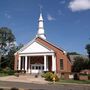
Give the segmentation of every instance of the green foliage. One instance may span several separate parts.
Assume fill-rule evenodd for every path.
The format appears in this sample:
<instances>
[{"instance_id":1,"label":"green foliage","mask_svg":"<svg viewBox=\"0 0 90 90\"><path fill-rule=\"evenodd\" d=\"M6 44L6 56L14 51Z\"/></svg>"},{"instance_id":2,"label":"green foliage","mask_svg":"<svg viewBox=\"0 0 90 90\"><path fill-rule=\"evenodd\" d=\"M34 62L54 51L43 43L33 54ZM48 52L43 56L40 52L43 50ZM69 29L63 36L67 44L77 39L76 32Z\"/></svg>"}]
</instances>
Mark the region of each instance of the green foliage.
<instances>
[{"instance_id":1,"label":"green foliage","mask_svg":"<svg viewBox=\"0 0 90 90\"><path fill-rule=\"evenodd\" d=\"M12 29L10 29L6 27L1 27L0 30L0 57L1 55L0 60L0 69L1 67L4 68L8 66L8 62L11 60L8 61L7 56L10 51L11 53L11 48L15 46L14 41L15 41L15 37L11 30Z\"/></svg>"},{"instance_id":2,"label":"green foliage","mask_svg":"<svg viewBox=\"0 0 90 90\"><path fill-rule=\"evenodd\" d=\"M90 44L87 44L85 48L87 51L89 59L90 61Z\"/></svg>"},{"instance_id":3,"label":"green foliage","mask_svg":"<svg viewBox=\"0 0 90 90\"><path fill-rule=\"evenodd\" d=\"M88 68L88 60L81 57L77 57L76 56L75 61L73 64L72 68L72 72L80 72L80 71Z\"/></svg>"},{"instance_id":4,"label":"green foliage","mask_svg":"<svg viewBox=\"0 0 90 90\"><path fill-rule=\"evenodd\" d=\"M3 39L6 43L6 41L9 42L13 42L15 39L15 37L12 32L11 29L10 29L6 27L1 27L0 30L0 39L2 43Z\"/></svg>"},{"instance_id":5,"label":"green foliage","mask_svg":"<svg viewBox=\"0 0 90 90\"><path fill-rule=\"evenodd\" d=\"M24 45L20 43L17 47L17 50L20 50Z\"/></svg>"},{"instance_id":6,"label":"green foliage","mask_svg":"<svg viewBox=\"0 0 90 90\"><path fill-rule=\"evenodd\" d=\"M15 40L15 37L12 32L11 29L10 29L6 27L1 27L0 30L0 51L2 54L2 55L6 54L6 53L9 48L8 46L10 46L12 42L16 41Z\"/></svg>"},{"instance_id":7,"label":"green foliage","mask_svg":"<svg viewBox=\"0 0 90 90\"><path fill-rule=\"evenodd\" d=\"M14 42L15 42L15 37L11 30L12 29L10 29L6 27L1 27L0 30L0 68L4 68L9 67L12 69L14 68L14 53L22 47L24 45L20 44L19 46L16 46Z\"/></svg>"},{"instance_id":8,"label":"green foliage","mask_svg":"<svg viewBox=\"0 0 90 90\"><path fill-rule=\"evenodd\" d=\"M75 52L69 52L66 54L71 55L81 55L79 53Z\"/></svg>"},{"instance_id":9,"label":"green foliage","mask_svg":"<svg viewBox=\"0 0 90 90\"><path fill-rule=\"evenodd\" d=\"M14 75L15 71L12 70L8 67L4 68L6 69L0 70L0 76L5 76L10 75Z\"/></svg>"},{"instance_id":10,"label":"green foliage","mask_svg":"<svg viewBox=\"0 0 90 90\"><path fill-rule=\"evenodd\" d=\"M80 73L79 75L84 76L90 76L90 74L84 74Z\"/></svg>"},{"instance_id":11,"label":"green foliage","mask_svg":"<svg viewBox=\"0 0 90 90\"><path fill-rule=\"evenodd\" d=\"M43 73L42 76L43 77L48 81L53 81L53 78L55 78L55 81L59 81L59 79L57 75L51 72L45 72L47 73Z\"/></svg>"},{"instance_id":12,"label":"green foliage","mask_svg":"<svg viewBox=\"0 0 90 90\"><path fill-rule=\"evenodd\" d=\"M8 74L9 75L14 75L14 71L12 70L10 69L12 68L6 67L7 68L3 69L3 72Z\"/></svg>"},{"instance_id":13,"label":"green foliage","mask_svg":"<svg viewBox=\"0 0 90 90\"><path fill-rule=\"evenodd\" d=\"M6 56L2 56L0 65L1 65L2 68L10 67L13 71L14 67L14 58L15 60L14 54L19 48L20 50L20 46L15 46L11 48Z\"/></svg>"}]
</instances>

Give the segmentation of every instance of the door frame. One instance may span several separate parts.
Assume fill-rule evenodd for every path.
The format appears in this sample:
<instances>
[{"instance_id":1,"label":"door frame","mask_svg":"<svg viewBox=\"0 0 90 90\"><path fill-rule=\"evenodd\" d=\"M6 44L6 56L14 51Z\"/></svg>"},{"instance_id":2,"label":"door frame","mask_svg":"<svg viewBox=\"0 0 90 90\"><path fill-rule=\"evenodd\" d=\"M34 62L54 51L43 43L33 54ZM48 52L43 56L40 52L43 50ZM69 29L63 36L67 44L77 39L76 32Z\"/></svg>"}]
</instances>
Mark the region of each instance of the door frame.
<instances>
[{"instance_id":1,"label":"door frame","mask_svg":"<svg viewBox=\"0 0 90 90\"><path fill-rule=\"evenodd\" d=\"M42 73L44 70L44 64L31 64L31 73Z\"/></svg>"}]
</instances>

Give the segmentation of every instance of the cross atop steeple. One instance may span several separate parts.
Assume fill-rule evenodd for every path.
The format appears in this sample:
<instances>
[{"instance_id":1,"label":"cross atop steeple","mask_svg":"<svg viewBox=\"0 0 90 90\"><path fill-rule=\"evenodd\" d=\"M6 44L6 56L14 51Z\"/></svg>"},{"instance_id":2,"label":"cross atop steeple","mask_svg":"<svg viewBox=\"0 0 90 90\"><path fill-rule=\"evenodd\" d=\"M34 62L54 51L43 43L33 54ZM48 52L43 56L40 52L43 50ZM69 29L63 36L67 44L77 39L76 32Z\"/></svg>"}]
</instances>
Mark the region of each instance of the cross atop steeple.
<instances>
[{"instance_id":1,"label":"cross atop steeple","mask_svg":"<svg viewBox=\"0 0 90 90\"><path fill-rule=\"evenodd\" d=\"M42 37L40 38L46 39L46 37L44 31L44 27L43 23L44 21L43 20L42 13L40 13L39 22L38 27L38 31L37 36Z\"/></svg>"}]
</instances>

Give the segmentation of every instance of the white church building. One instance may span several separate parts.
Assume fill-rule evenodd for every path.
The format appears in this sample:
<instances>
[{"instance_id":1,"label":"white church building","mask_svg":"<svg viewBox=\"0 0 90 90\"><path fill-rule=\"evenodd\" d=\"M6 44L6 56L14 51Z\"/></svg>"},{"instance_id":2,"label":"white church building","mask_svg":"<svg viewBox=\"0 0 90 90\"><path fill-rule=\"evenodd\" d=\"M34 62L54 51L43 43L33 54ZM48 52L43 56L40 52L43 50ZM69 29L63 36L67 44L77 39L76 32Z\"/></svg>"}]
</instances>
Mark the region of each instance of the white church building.
<instances>
[{"instance_id":1,"label":"white church building","mask_svg":"<svg viewBox=\"0 0 90 90\"><path fill-rule=\"evenodd\" d=\"M67 56L65 51L60 48L59 48L51 43L47 41L44 30L44 24L42 14L41 12L40 14L38 27L38 31L37 34L33 40L32 40L19 50L14 54L15 56L14 70L25 70L27 74L28 73L42 73L44 71L53 71L57 73L66 72L71 72L71 63Z\"/></svg>"}]
</instances>

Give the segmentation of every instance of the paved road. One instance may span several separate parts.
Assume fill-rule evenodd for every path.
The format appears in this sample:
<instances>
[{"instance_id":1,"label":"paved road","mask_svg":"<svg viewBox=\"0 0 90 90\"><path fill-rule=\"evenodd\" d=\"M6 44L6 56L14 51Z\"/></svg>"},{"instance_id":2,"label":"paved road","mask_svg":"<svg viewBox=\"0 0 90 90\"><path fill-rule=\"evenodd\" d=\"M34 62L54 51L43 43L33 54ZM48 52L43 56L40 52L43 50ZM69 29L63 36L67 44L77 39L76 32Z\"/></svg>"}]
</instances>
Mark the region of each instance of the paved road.
<instances>
[{"instance_id":1,"label":"paved road","mask_svg":"<svg viewBox=\"0 0 90 90\"><path fill-rule=\"evenodd\" d=\"M58 85L58 84L32 84L32 83L8 82L8 81L7 82L6 81L0 81L0 88L2 87L10 87L13 88L13 87L16 87L16 88L22 88L26 90L26 89L29 89L29 90L90 90L90 86L82 86L82 85ZM1 90L1 89L0 90Z\"/></svg>"}]
</instances>

